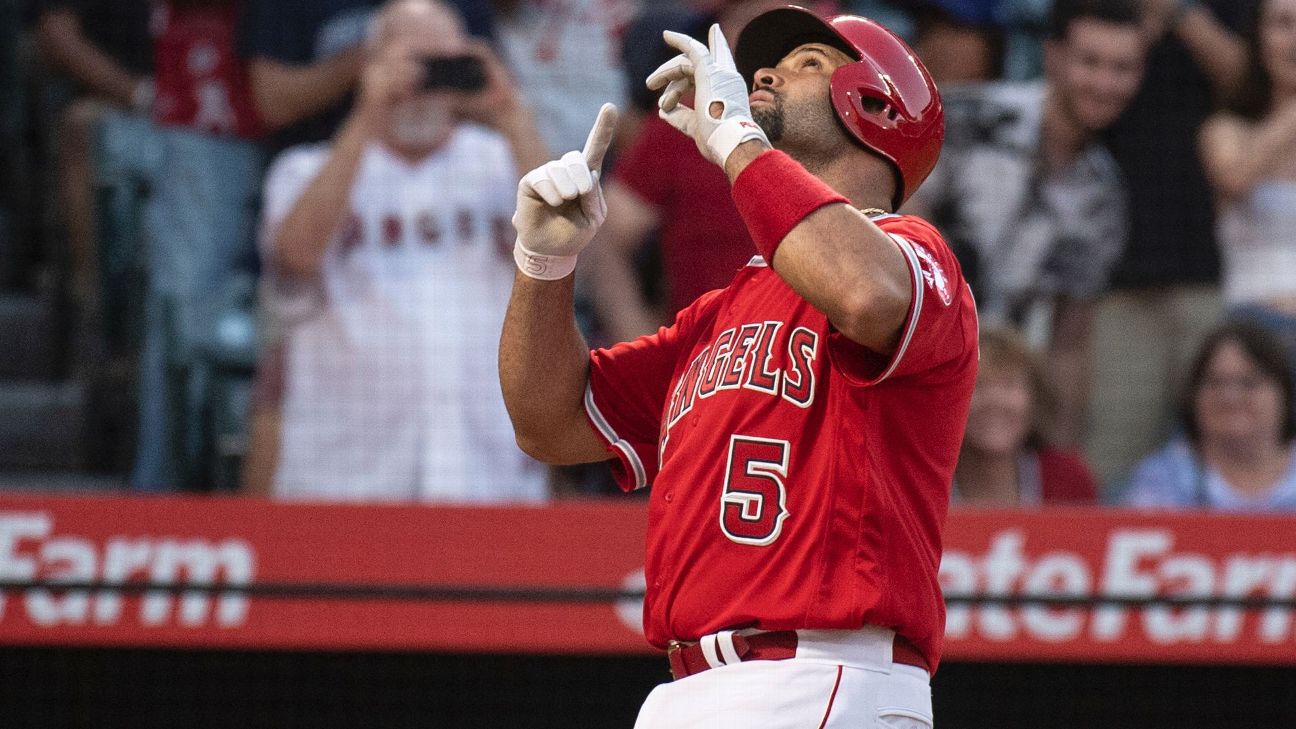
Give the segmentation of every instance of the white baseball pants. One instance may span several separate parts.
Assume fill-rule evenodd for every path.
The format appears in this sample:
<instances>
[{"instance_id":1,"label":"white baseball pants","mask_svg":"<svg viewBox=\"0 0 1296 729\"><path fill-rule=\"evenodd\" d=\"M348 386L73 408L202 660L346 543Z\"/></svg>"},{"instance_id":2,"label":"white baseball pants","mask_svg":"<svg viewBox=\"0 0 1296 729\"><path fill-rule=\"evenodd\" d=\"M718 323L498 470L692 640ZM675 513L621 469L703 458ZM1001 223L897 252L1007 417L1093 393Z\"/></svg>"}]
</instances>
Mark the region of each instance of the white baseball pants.
<instances>
[{"instance_id":1,"label":"white baseball pants","mask_svg":"<svg viewBox=\"0 0 1296 729\"><path fill-rule=\"evenodd\" d=\"M891 662L892 631L866 627L858 631L799 631L797 657L783 660L753 660L714 668L655 688L642 706L634 729L922 729L933 729L930 678L921 668Z\"/></svg>"}]
</instances>

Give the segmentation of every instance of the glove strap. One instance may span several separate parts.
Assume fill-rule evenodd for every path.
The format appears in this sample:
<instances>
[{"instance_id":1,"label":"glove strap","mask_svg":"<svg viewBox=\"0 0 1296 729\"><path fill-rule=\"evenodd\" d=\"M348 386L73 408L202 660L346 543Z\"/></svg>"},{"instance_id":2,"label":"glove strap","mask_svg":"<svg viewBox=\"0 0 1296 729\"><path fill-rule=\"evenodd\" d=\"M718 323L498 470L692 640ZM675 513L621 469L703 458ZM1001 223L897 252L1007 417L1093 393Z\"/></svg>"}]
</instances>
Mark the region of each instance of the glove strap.
<instances>
[{"instance_id":1,"label":"glove strap","mask_svg":"<svg viewBox=\"0 0 1296 729\"><path fill-rule=\"evenodd\" d=\"M548 281L560 280L571 274L576 268L578 255L562 256L539 254L527 250L518 239L514 248L514 259L517 266L522 273L532 278Z\"/></svg>"},{"instance_id":2,"label":"glove strap","mask_svg":"<svg viewBox=\"0 0 1296 729\"><path fill-rule=\"evenodd\" d=\"M739 144L752 140L760 140L767 146L771 146L765 133L751 118L735 117L724 121L715 128L707 139L707 146L722 168L729 156Z\"/></svg>"},{"instance_id":3,"label":"glove strap","mask_svg":"<svg viewBox=\"0 0 1296 729\"><path fill-rule=\"evenodd\" d=\"M783 239L800 221L821 207L836 203L849 203L848 199L838 193L782 151L770 150L756 157L737 177L732 188L732 195L738 210L763 258L772 265L775 252Z\"/></svg>"}]
</instances>

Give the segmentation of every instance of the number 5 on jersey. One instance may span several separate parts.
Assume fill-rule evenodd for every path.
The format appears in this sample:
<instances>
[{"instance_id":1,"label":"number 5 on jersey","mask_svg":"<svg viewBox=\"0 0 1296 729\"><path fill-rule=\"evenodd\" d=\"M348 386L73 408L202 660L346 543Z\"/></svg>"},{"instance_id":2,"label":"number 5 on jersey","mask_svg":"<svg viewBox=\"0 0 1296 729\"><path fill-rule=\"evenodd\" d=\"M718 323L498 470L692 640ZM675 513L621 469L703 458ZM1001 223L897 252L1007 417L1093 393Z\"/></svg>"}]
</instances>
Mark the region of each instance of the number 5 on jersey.
<instances>
[{"instance_id":1,"label":"number 5 on jersey","mask_svg":"<svg viewBox=\"0 0 1296 729\"><path fill-rule=\"evenodd\" d=\"M721 497L720 526L726 536L736 543L766 547L778 538L783 522L789 513L786 508L786 479L790 446L788 441L733 434L730 440L724 487Z\"/></svg>"}]
</instances>

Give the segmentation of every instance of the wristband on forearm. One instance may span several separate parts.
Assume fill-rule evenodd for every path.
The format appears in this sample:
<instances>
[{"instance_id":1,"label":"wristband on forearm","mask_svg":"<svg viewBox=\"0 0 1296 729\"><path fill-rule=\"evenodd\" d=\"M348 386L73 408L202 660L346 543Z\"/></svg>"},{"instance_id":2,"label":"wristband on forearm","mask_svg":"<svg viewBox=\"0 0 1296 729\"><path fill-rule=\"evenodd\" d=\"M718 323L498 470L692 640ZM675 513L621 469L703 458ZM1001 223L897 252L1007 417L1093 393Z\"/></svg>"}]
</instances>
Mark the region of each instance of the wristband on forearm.
<instances>
[{"instance_id":1,"label":"wristband on forearm","mask_svg":"<svg viewBox=\"0 0 1296 729\"><path fill-rule=\"evenodd\" d=\"M734 180L732 194L735 204L751 235L761 256L772 265L775 252L783 239L800 221L821 207L836 203L849 203L848 199L838 193L783 152L772 150L758 155Z\"/></svg>"},{"instance_id":2,"label":"wristband on forearm","mask_svg":"<svg viewBox=\"0 0 1296 729\"><path fill-rule=\"evenodd\" d=\"M515 242L514 255L515 262L521 272L529 277L541 280L552 281L564 278L572 273L576 267L578 255L561 256L541 254L528 251L519 240Z\"/></svg>"}]
</instances>

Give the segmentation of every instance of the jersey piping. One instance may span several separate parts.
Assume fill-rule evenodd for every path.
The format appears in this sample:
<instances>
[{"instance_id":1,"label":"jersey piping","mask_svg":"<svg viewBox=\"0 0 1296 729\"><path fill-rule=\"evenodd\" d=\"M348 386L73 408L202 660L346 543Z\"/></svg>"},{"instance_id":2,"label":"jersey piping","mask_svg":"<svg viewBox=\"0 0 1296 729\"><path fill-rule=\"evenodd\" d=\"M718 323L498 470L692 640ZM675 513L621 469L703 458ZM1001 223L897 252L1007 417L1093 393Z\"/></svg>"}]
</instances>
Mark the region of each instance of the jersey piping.
<instances>
[{"instance_id":1,"label":"jersey piping","mask_svg":"<svg viewBox=\"0 0 1296 729\"><path fill-rule=\"evenodd\" d=\"M874 380L873 385L879 383L887 379L895 370L903 359L910 343L917 328L922 311L924 292L924 284L920 264L910 242L906 239L896 234L889 234L905 256L913 277L913 298L912 313L909 318L905 332L897 351L888 368L878 377Z\"/></svg>"},{"instance_id":2,"label":"jersey piping","mask_svg":"<svg viewBox=\"0 0 1296 729\"><path fill-rule=\"evenodd\" d=\"M585 393L585 409L591 420L602 436L613 446L617 448L624 454L634 473L635 479L635 491L647 485L646 471L641 460L631 445L617 434L600 411L594 399L591 385L587 382Z\"/></svg>"}]
</instances>

